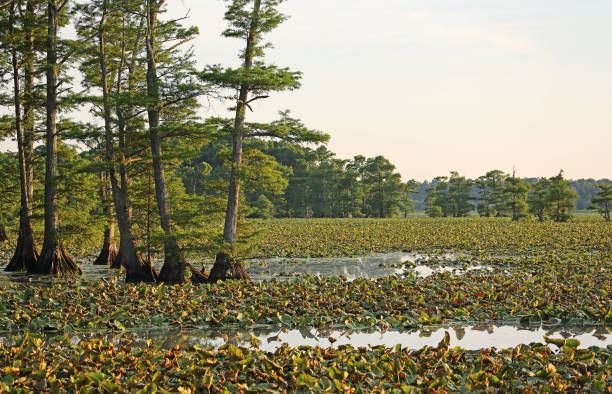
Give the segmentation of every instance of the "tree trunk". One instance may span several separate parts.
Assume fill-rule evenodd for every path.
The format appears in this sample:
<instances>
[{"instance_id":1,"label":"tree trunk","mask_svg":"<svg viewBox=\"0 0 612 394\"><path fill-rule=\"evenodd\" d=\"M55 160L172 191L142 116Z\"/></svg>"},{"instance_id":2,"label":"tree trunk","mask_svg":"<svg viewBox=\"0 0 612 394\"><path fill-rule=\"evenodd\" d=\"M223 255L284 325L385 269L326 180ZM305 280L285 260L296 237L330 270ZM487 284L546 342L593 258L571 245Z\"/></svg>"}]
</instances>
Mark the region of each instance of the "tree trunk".
<instances>
[{"instance_id":1,"label":"tree trunk","mask_svg":"<svg viewBox=\"0 0 612 394\"><path fill-rule=\"evenodd\" d=\"M158 274L149 261L145 261L141 254L137 252L132 234L127 192L128 184L127 175L124 167L125 163L124 149L121 153L121 188L117 179L115 167L114 142L107 76L104 38L105 34L104 25L106 17L106 11L107 1L104 1L103 14L100 22L99 33L99 58L101 74L101 85L103 93L103 106L105 129L106 157L112 192L112 196L120 234L120 247L117 255L110 267L119 268L123 265L126 269L126 282L155 282L158 278ZM117 78L117 93L121 92L122 74L125 63L125 41L122 41L122 56ZM120 135L125 134L125 121L119 103L117 103L117 113L119 121ZM108 239L112 238L112 228L109 228ZM105 247L107 237L105 233Z\"/></svg>"},{"instance_id":2,"label":"tree trunk","mask_svg":"<svg viewBox=\"0 0 612 394\"><path fill-rule=\"evenodd\" d=\"M241 263L232 258L229 254L222 252L217 254L214 265L208 277L208 282L211 283L232 279L241 280L251 280Z\"/></svg>"},{"instance_id":3,"label":"tree trunk","mask_svg":"<svg viewBox=\"0 0 612 394\"><path fill-rule=\"evenodd\" d=\"M119 251L117 247L113 241L114 235L114 230L115 224L111 220L107 225L104 231L104 240L101 252L93 264L95 265L114 266L118 257Z\"/></svg>"},{"instance_id":4,"label":"tree trunk","mask_svg":"<svg viewBox=\"0 0 612 394\"><path fill-rule=\"evenodd\" d=\"M57 132L56 123L57 101L57 41L58 9L55 0L48 0L47 65L46 75L47 85L46 116L46 164L44 210L44 239L42 251L36 266L28 270L30 273L64 275L81 273L80 268L67 254L58 237L59 222L57 208Z\"/></svg>"},{"instance_id":5,"label":"tree trunk","mask_svg":"<svg viewBox=\"0 0 612 394\"><path fill-rule=\"evenodd\" d=\"M20 177L20 227L15 252L5 270L10 271L23 271L36 265L38 258L38 253L34 244L31 216L32 179L31 160L33 144L33 113L31 101L31 94L33 86L33 35L31 27L31 21L25 20L26 40L30 44L23 57L25 72L25 90L26 96L23 121L21 115L21 92L16 44L12 42L12 60L14 89L15 121ZM13 40L13 28L16 3L14 2L11 9L10 35ZM27 19L31 19L32 9L32 3L28 2L26 7ZM2 227L1 241L5 242L6 234Z\"/></svg>"},{"instance_id":6,"label":"tree trunk","mask_svg":"<svg viewBox=\"0 0 612 394\"><path fill-rule=\"evenodd\" d=\"M233 134L232 138L233 146L227 207L225 217L223 241L229 244L234 244L237 237L237 227L239 208L241 181L237 174L242 163L243 143L244 136L243 131L246 115L246 107L250 90L249 84L246 80L241 86L236 108ZM209 277L209 281L213 282L226 279L228 271L231 273L230 277L236 276L236 279L248 279L246 272L239 262L231 258L227 252L218 253ZM251 70L253 63L255 46L257 42L257 32L260 14L261 0L255 0L244 56L244 69L247 74Z\"/></svg>"},{"instance_id":7,"label":"tree trunk","mask_svg":"<svg viewBox=\"0 0 612 394\"><path fill-rule=\"evenodd\" d=\"M233 148L228 199L224 228L224 241L232 245L236 241L239 201L241 182L237 175L242 162L243 146L243 130L246 113L246 106L250 89L248 82L244 82L241 86L235 114L235 120L233 134ZM249 33L247 39L244 62L244 69L247 74L253 66L254 51L257 40L257 31L260 13L261 0L255 0Z\"/></svg>"},{"instance_id":8,"label":"tree trunk","mask_svg":"<svg viewBox=\"0 0 612 394\"><path fill-rule=\"evenodd\" d=\"M156 198L162 228L165 236L164 243L164 264L160 272L160 280L169 283L182 283L185 279L185 273L188 265L180 249L174 232L171 214L169 196L166 184L163 164L160 131L160 107L159 84L156 59L156 34L158 10L159 5L147 0L147 33L146 38L147 70L146 79L149 102L147 111L149 124L149 132L150 136Z\"/></svg>"},{"instance_id":9,"label":"tree trunk","mask_svg":"<svg viewBox=\"0 0 612 394\"><path fill-rule=\"evenodd\" d=\"M0 224L0 243L3 243L8 241L9 240L7 235L6 233L5 226L2 224Z\"/></svg>"}]
</instances>

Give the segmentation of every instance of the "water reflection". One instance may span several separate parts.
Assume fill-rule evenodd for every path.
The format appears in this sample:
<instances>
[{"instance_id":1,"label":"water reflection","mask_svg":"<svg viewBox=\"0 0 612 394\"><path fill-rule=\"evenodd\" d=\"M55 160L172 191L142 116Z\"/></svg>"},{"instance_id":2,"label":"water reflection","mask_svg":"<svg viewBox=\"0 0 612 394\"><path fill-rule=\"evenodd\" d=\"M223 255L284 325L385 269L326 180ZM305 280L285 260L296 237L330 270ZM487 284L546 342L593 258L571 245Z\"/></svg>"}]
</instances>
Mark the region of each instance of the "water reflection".
<instances>
[{"instance_id":1,"label":"water reflection","mask_svg":"<svg viewBox=\"0 0 612 394\"><path fill-rule=\"evenodd\" d=\"M180 339L174 337L169 344L177 340L182 344L197 344L209 346L219 346L225 343L231 343L242 346L249 346L254 335L258 339L262 350L273 351L284 344L294 347L303 346L336 347L349 344L355 347L363 347L383 345L391 348L399 344L404 348L419 349L425 346L435 346L444 338L445 332L449 332L451 339L451 346L457 346L470 350L492 347L501 348L513 348L521 344L544 341L544 336L555 338L574 338L580 340L582 347L612 345L611 327L572 328L562 327L552 329L543 327L489 326L485 329L478 327L454 326L456 327L441 327L404 332L396 331L346 331L340 330L322 331L314 329L290 330L263 333L251 332L228 332L216 337L196 332L182 334Z\"/></svg>"},{"instance_id":2,"label":"water reflection","mask_svg":"<svg viewBox=\"0 0 612 394\"><path fill-rule=\"evenodd\" d=\"M254 259L246 261L246 267L252 279L258 281L273 279L284 280L292 279L305 274L324 277L343 276L350 280L354 280L358 278L375 279L391 275L412 276L424 278L438 272L452 272L458 274L468 271L481 269L492 270L475 260L469 263L462 262L458 264L459 255L454 253L431 256L414 253L394 252L355 257L315 258L264 258ZM51 276L32 276L22 272L17 273L0 271L0 285L10 283L33 285L48 285L58 282L74 281L74 278L64 279ZM125 274L105 266L97 266L88 261L79 261L83 273L80 278L86 281L93 282L105 280L123 280ZM153 260L154 265L159 271L163 263L161 259ZM211 262L205 262L205 269L210 270ZM203 263L192 261L195 266L200 267Z\"/></svg>"},{"instance_id":3,"label":"water reflection","mask_svg":"<svg viewBox=\"0 0 612 394\"><path fill-rule=\"evenodd\" d=\"M593 346L601 347L612 346L612 326L584 327L551 327L476 325L472 326L450 325L442 327L435 327L409 331L345 330L319 330L311 328L288 330L281 329L275 330L266 329L242 330L191 330L187 331L167 330L154 330L125 333L91 334L78 334L71 337L72 343L76 345L84 338L97 337L118 345L122 337L127 335L135 343L145 345L149 339L163 348L171 348L175 346L190 346L197 345L217 348L228 343L245 347L258 343L261 350L272 352L285 344L291 347L306 346L327 348L348 345L355 347L382 346L393 347L399 344L404 348L419 349L425 346L435 347L443 339L446 332L450 334L452 347L456 346L469 350L474 350L492 347L499 349L513 348L521 344L544 343L544 336L561 339L579 339L581 349ZM10 343L12 336L5 334L0 337L0 343ZM551 344L551 349L556 351L557 347ZM50 341L54 336L46 336Z\"/></svg>"}]
</instances>

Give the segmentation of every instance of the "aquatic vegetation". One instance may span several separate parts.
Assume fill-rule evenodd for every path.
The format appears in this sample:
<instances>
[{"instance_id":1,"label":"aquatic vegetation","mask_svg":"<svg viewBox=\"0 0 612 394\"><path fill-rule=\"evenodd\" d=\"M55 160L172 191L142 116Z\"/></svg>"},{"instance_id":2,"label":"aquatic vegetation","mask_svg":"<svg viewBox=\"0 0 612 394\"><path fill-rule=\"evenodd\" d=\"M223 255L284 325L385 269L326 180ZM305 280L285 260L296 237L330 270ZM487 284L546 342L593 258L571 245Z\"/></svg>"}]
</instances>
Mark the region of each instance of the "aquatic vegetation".
<instances>
[{"instance_id":1,"label":"aquatic vegetation","mask_svg":"<svg viewBox=\"0 0 612 394\"><path fill-rule=\"evenodd\" d=\"M260 249L261 256L303 257L350 256L380 252L397 251L429 252L436 251L461 251L473 254L531 254L535 251L575 251L612 250L612 226L599 218L594 218L580 218L568 223L558 223L550 222L540 223L533 221L513 222L505 218L460 218L428 219L420 218L398 219L278 219L260 222L260 226L268 229L269 233Z\"/></svg>"},{"instance_id":2,"label":"aquatic vegetation","mask_svg":"<svg viewBox=\"0 0 612 394\"><path fill-rule=\"evenodd\" d=\"M292 257L358 255L402 250L419 254L419 258L402 264L395 261L381 268L397 274L374 279L315 276L307 274L287 280L276 279L250 282L231 281L201 285L125 284L115 279L92 282L85 279L24 283L23 278L0 286L0 331L19 334L12 340L0 340L0 391L38 390L61 391L145 391L213 392L352 391L358 392L469 391L605 391L612 387L612 347L580 349L575 339L547 339L551 346L533 343L506 350L485 349L473 351L450 347L448 336L439 346L410 350L397 347L356 348L347 344L334 348L280 346L274 353L227 344L215 349L187 344L164 348L159 340L146 340L131 331L149 328L239 330L257 329L338 330L422 330L458 323L545 324L607 328L612 321L612 225L591 218L567 223L513 223L503 219L317 220L285 220L257 223L271 228L260 254L289 257L276 263L288 268L282 275L289 275L291 268L305 263ZM451 270L419 279L412 269L417 265ZM119 332L121 340L108 340L99 334ZM249 264L269 268L275 265L255 260Z\"/></svg>"},{"instance_id":3,"label":"aquatic vegetation","mask_svg":"<svg viewBox=\"0 0 612 394\"><path fill-rule=\"evenodd\" d=\"M422 280L409 276L405 278L391 276L373 280L359 279L352 281L336 277L329 278L305 276L289 281L240 282L234 281L204 286L126 285L117 282L83 283L57 283L49 287L27 287L12 285L0 288L0 330L89 330L168 326L187 327L279 325L293 327L413 327L450 321L563 322L574 324L612 323L612 271L606 257L585 255L577 259L534 259L530 268L504 272L472 271L459 275L439 273Z\"/></svg>"},{"instance_id":4,"label":"aquatic vegetation","mask_svg":"<svg viewBox=\"0 0 612 394\"><path fill-rule=\"evenodd\" d=\"M117 344L98 339L89 339L73 343L68 335L48 342L34 334L16 337L9 346L0 342L0 367L4 375L0 381L0 391L93 391L116 392L139 391L143 392L168 391L185 393L200 392L282 392L286 390L301 392L376 392L407 393L421 391L512 391L533 392L579 390L602 392L609 390L612 383L612 347L579 349L577 340L549 340L561 349L557 354L544 344L532 344L499 351L490 348L476 351L450 347L449 333L437 346L412 351L398 346L390 348L385 347L357 348L347 345L337 348L302 347L294 348L284 346L272 353L256 350L256 340L250 348L227 344L216 350L202 346L176 347L166 350L150 341L142 342L130 335L124 335Z\"/></svg>"}]
</instances>

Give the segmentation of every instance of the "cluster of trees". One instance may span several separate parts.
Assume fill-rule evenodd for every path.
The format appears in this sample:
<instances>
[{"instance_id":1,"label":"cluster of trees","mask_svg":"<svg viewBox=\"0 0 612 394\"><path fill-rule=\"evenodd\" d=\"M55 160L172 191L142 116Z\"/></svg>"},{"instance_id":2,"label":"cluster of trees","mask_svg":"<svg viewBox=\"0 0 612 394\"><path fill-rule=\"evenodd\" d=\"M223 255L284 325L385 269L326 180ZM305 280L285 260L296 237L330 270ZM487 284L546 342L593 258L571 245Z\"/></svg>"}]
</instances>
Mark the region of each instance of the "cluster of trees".
<instances>
[{"instance_id":1,"label":"cluster of trees","mask_svg":"<svg viewBox=\"0 0 612 394\"><path fill-rule=\"evenodd\" d=\"M282 141L269 141L254 139L245 144L245 150L253 176L246 176L244 198L245 216L266 218L275 217L389 217L403 215L412 208L411 194L414 187L413 183L402 183L400 175L393 164L383 156L368 158L359 155L350 160L340 159L324 146L313 148ZM183 171L182 176L189 193L200 195L211 193L215 185L226 179L229 169L222 160L224 145L219 143L208 143L200 148L202 154L194 160L193 164L202 168L199 172Z\"/></svg>"},{"instance_id":2,"label":"cluster of trees","mask_svg":"<svg viewBox=\"0 0 612 394\"><path fill-rule=\"evenodd\" d=\"M235 257L249 245L254 233L239 217L387 217L407 214L419 185L414 181L403 183L393 164L382 156L341 160L322 145L330 138L326 133L309 129L287 111L267 124L246 121L253 102L266 99L271 93L300 88L301 73L264 62L268 43L263 38L287 19L277 8L283 0L229 0L225 17L228 27L221 35L241 41L240 64L235 68L213 65L198 69L189 44L198 33L196 27L185 25L186 18L166 18L166 0L9 0L0 3L0 102L12 111L0 118L0 137L16 140L17 152L0 154L0 166L4 176L0 182L0 224L18 218L17 246L7 269L37 273L69 274L81 271L63 244L71 241L70 250L87 249L94 243L103 244L95 262L125 268L127 281L160 281L180 283L189 276L196 281L247 277ZM518 219L530 213L566 221L575 198L562 176L539 180L532 188L523 180L494 171L473 182L456 173L434 180L427 198L427 212L433 216L464 216L472 207L474 184L480 192L478 210L483 216L506 215ZM202 97L230 104L234 117L202 119L196 115ZM187 253L215 253L216 263L208 277L185 261ZM609 215L609 189L592 202ZM151 265L151 255L163 255L165 261L159 273ZM89 121L76 122L70 116L89 110ZM75 38L63 36L69 25L76 33ZM0 240L8 238L4 227L0 225Z\"/></svg>"},{"instance_id":3,"label":"cluster of trees","mask_svg":"<svg viewBox=\"0 0 612 394\"><path fill-rule=\"evenodd\" d=\"M612 181L608 179L602 179L598 180L592 179L579 179L575 180L571 180L570 187L577 193L578 197L575 203L575 210L587 210L591 209L592 199L600 190L600 185L612 184ZM425 211L425 199L428 194L427 190L436 185L434 180L430 181L425 181L417 185L417 191L412 196L415 210L420 212ZM533 185L538 182L539 178L532 178L528 177L524 179L527 184ZM470 195L476 200L478 196L478 191L476 187L474 187ZM470 179L471 183L475 183L478 179Z\"/></svg>"},{"instance_id":4,"label":"cluster of trees","mask_svg":"<svg viewBox=\"0 0 612 394\"><path fill-rule=\"evenodd\" d=\"M103 248L95 263L125 267L127 281L161 281L179 283L191 274L192 281L217 280L227 276L246 277L243 268L233 260L240 247L238 219L243 197L241 191L258 165L268 168L279 167L253 149L246 152L244 148L252 139L285 140L294 144L326 142L327 134L309 129L285 112L272 123L248 123L245 119L253 101L265 99L271 92L298 89L301 73L265 63L266 35L287 19L277 9L282 0L229 0L225 17L228 27L221 35L243 41L238 68L215 65L197 69L189 43L198 33L197 28L183 24L187 18L165 18L168 5L165 0L11 0L0 3L0 58L2 102L13 109L12 114L3 116L0 125L3 136L17 140L17 155L3 154L1 164L7 167L5 174L15 175L3 187L15 192L19 200L19 227L17 247L7 269L46 274L79 273L79 267L68 254L63 241L86 227L82 234L103 227ZM225 178L204 194L188 193L181 176L202 170L197 147L210 142L223 146L218 155L228 170ZM202 120L196 114L202 96L232 103L233 119L214 118ZM191 247L220 252L209 278L186 261L185 254ZM92 119L88 122L72 121L70 115L87 107ZM160 273L152 267L150 256L157 251L165 257ZM76 32L76 38L66 38L62 33L69 24ZM2 214L15 198L7 192ZM38 249L38 233L43 233L40 255ZM115 226L119 231L119 246L115 246ZM70 142L80 147L81 153L70 147Z\"/></svg>"},{"instance_id":5,"label":"cluster of trees","mask_svg":"<svg viewBox=\"0 0 612 394\"><path fill-rule=\"evenodd\" d=\"M529 180L506 174L499 170L493 170L474 180L470 180L452 171L450 177L436 177L426 189L427 194L424 200L426 213L432 217L464 217L475 209L480 216L487 217L499 216L504 217L510 217L516 221L533 214L540 221L550 218L557 222L566 222L571 216L571 212L575 207L578 194L571 188L571 182L565 179L562 171L556 176L529 181ZM592 197L592 204L589 208L598 210L605 219L609 221L610 192L611 184L601 183L598 191Z\"/></svg>"}]
</instances>

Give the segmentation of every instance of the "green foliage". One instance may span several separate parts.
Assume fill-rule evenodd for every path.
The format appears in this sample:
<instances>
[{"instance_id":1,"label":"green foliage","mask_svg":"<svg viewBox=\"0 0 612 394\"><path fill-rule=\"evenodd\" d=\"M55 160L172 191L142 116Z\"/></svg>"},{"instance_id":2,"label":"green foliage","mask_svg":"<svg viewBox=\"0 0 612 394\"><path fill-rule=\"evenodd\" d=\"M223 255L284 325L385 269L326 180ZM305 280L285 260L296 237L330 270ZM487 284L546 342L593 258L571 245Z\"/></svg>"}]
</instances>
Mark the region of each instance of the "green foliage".
<instances>
[{"instance_id":1,"label":"green foliage","mask_svg":"<svg viewBox=\"0 0 612 394\"><path fill-rule=\"evenodd\" d=\"M480 195L480 202L477 207L477 210L480 216L487 217L497 216L502 214L504 210L503 198L504 188L504 181L508 178L506 174L499 170L494 170L488 172L474 181L475 185L479 191Z\"/></svg>"},{"instance_id":2,"label":"green foliage","mask_svg":"<svg viewBox=\"0 0 612 394\"><path fill-rule=\"evenodd\" d=\"M606 221L606 222L610 222L610 209L612 206L612 185L604 184L598 186L600 190L592 199L592 207L598 210L598 211Z\"/></svg>"},{"instance_id":3,"label":"green foliage","mask_svg":"<svg viewBox=\"0 0 612 394\"><path fill-rule=\"evenodd\" d=\"M470 194L472 190L473 186L472 182L461 176L456 171L451 171L451 177L435 177L432 183L434 185L427 189L427 197L425 198L426 212L430 217L438 217L439 211L442 211L442 217L465 217L473 209L473 205L470 201L472 198Z\"/></svg>"},{"instance_id":4,"label":"green foliage","mask_svg":"<svg viewBox=\"0 0 612 394\"><path fill-rule=\"evenodd\" d=\"M553 254L559 251L571 251L577 253L588 253L593 250L612 250L612 236L609 225L596 217L581 217L567 223L524 221L513 222L508 218L469 218L424 219L420 218L368 219L339 220L335 219L277 219L261 222L261 226L268 229L269 233L260 248L261 255L268 256L299 257L355 256L390 251L421 252L444 252L449 250L483 256L524 254L531 255L535 250Z\"/></svg>"},{"instance_id":5,"label":"green foliage","mask_svg":"<svg viewBox=\"0 0 612 394\"><path fill-rule=\"evenodd\" d=\"M559 175L549 178L548 200L551 211L551 217L557 222L565 222L571 218L571 211L574 207L575 201L578 196L570 187L570 182L563 177L563 171L560 171Z\"/></svg>"},{"instance_id":6,"label":"green foliage","mask_svg":"<svg viewBox=\"0 0 612 394\"><path fill-rule=\"evenodd\" d=\"M526 200L530 189L530 187L523 179L513 176L505 179L505 182L503 188L503 193L505 197L505 208L511 212L513 222L528 217L528 205Z\"/></svg>"},{"instance_id":7,"label":"green foliage","mask_svg":"<svg viewBox=\"0 0 612 394\"><path fill-rule=\"evenodd\" d=\"M19 185L18 181L19 177L17 157L9 153L0 152L0 174L3 174L0 178L0 226L18 227L20 202Z\"/></svg>"},{"instance_id":8,"label":"green foliage","mask_svg":"<svg viewBox=\"0 0 612 394\"><path fill-rule=\"evenodd\" d=\"M273 203L262 193L253 204L253 211L249 217L268 219L273 216L272 208L273 210Z\"/></svg>"},{"instance_id":9,"label":"green foliage","mask_svg":"<svg viewBox=\"0 0 612 394\"><path fill-rule=\"evenodd\" d=\"M441 207L438 205L433 205L429 207L428 207L426 212L428 215L429 216L433 218L440 218L444 215L442 207Z\"/></svg>"},{"instance_id":10,"label":"green foliage","mask_svg":"<svg viewBox=\"0 0 612 394\"><path fill-rule=\"evenodd\" d=\"M529 212L536 216L540 222L543 222L548 212L550 206L550 202L548 198L549 180L546 178L541 178L533 185L532 190L528 197Z\"/></svg>"},{"instance_id":11,"label":"green foliage","mask_svg":"<svg viewBox=\"0 0 612 394\"><path fill-rule=\"evenodd\" d=\"M404 207L401 203L404 191L404 187L401 181L401 177L399 173L395 172L395 166L382 156L378 156L367 160L361 170L362 182L364 186L364 190L367 205L364 211L368 216L374 216L382 218L387 217L391 217L396 214L399 207Z\"/></svg>"}]
</instances>

